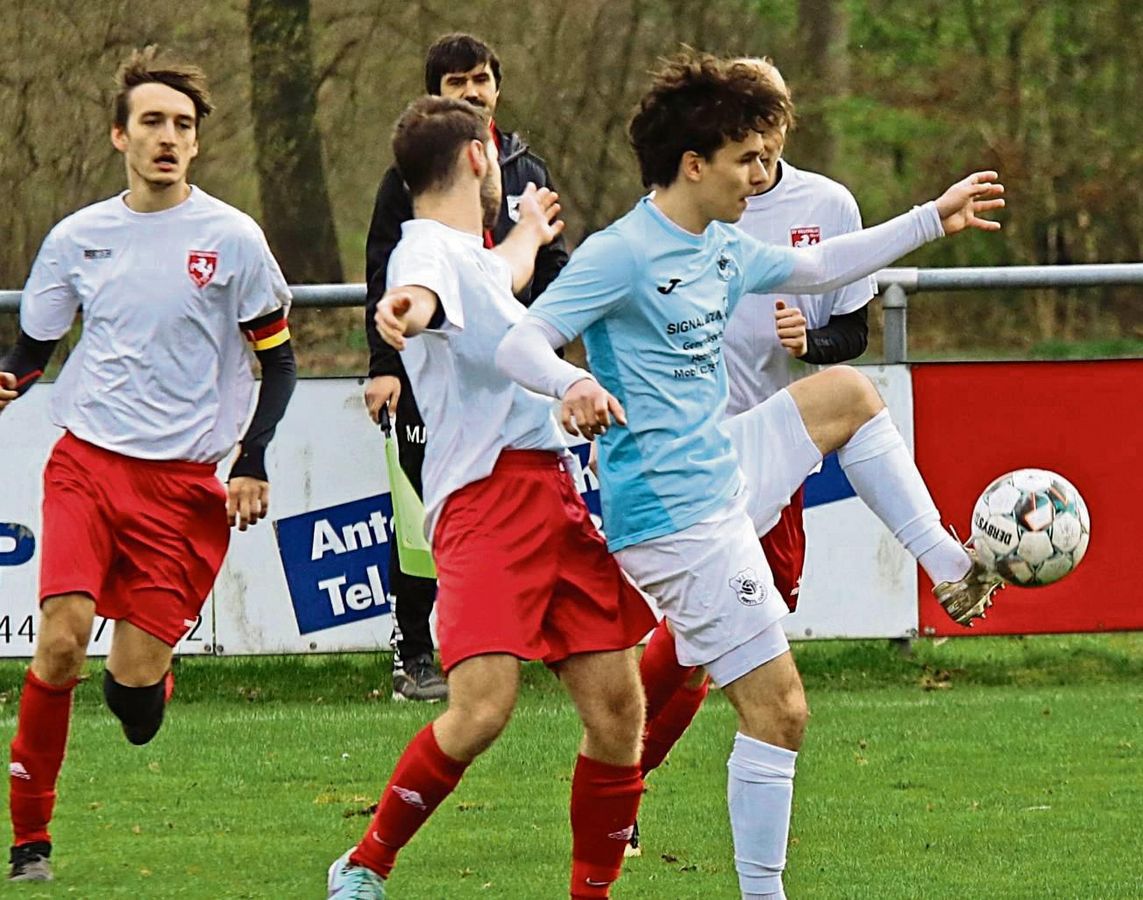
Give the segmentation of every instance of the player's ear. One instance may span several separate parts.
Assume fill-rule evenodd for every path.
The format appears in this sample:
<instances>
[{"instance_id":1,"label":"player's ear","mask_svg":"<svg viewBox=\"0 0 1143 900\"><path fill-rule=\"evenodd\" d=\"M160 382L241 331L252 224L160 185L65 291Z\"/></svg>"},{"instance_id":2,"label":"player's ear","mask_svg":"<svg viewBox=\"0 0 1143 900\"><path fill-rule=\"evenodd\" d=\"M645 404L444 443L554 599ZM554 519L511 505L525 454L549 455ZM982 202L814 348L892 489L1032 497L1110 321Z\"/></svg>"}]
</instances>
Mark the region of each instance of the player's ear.
<instances>
[{"instance_id":1,"label":"player's ear","mask_svg":"<svg viewBox=\"0 0 1143 900\"><path fill-rule=\"evenodd\" d=\"M465 153L467 164L471 167L472 173L479 177L483 177L486 173L489 162L487 149L484 143L478 140L471 140L466 145Z\"/></svg>"},{"instance_id":2,"label":"player's ear","mask_svg":"<svg viewBox=\"0 0 1143 900\"><path fill-rule=\"evenodd\" d=\"M694 151L684 151L680 162L679 175L691 182L695 182L700 181L703 173L704 165L706 161L702 155Z\"/></svg>"},{"instance_id":3,"label":"player's ear","mask_svg":"<svg viewBox=\"0 0 1143 900\"><path fill-rule=\"evenodd\" d=\"M125 152L127 147L127 137L125 128L117 124L113 124L110 131L110 135L111 141L116 150L120 152Z\"/></svg>"}]
</instances>

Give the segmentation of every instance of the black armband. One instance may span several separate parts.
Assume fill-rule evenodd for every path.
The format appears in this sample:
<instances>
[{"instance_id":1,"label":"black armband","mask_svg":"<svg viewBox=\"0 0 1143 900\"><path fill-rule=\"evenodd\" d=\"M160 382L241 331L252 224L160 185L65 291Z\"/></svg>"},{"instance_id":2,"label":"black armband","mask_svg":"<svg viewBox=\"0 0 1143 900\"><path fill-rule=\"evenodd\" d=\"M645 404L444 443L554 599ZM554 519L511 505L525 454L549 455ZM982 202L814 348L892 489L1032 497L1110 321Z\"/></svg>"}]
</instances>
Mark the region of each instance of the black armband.
<instances>
[{"instance_id":1,"label":"black armband","mask_svg":"<svg viewBox=\"0 0 1143 900\"><path fill-rule=\"evenodd\" d=\"M826 326L807 330L807 352L798 358L805 362L819 365L836 363L857 358L864 352L868 344L868 313L866 305L850 313L831 316Z\"/></svg>"},{"instance_id":2,"label":"black armband","mask_svg":"<svg viewBox=\"0 0 1143 900\"><path fill-rule=\"evenodd\" d=\"M284 312L278 311L244 326L254 345L254 351L260 363L262 376L257 403L251 422L241 442L240 452L231 468L229 477L252 477L264 481L268 480L265 465L265 452L278 424L284 415L297 381L296 363L287 328L276 327L276 322L285 323ZM276 328L271 337L257 338L269 328Z\"/></svg>"},{"instance_id":3,"label":"black armband","mask_svg":"<svg viewBox=\"0 0 1143 900\"><path fill-rule=\"evenodd\" d=\"M15 389L20 396L42 375L58 340L43 341L34 339L21 330L15 345L0 361L0 372L6 372L14 375L16 379Z\"/></svg>"}]
</instances>

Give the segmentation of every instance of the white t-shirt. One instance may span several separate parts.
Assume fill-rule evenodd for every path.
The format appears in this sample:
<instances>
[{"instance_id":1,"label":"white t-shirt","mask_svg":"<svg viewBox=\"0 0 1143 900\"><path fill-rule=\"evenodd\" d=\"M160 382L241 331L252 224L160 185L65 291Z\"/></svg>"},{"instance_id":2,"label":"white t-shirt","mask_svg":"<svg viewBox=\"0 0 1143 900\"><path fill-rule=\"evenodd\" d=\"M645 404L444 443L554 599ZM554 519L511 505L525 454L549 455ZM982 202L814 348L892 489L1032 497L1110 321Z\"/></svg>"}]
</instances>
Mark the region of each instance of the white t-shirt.
<instances>
[{"instance_id":1,"label":"white t-shirt","mask_svg":"<svg viewBox=\"0 0 1143 900\"><path fill-rule=\"evenodd\" d=\"M848 314L864 306L876 292L876 280L871 276L826 294L750 294L743 297L728 322L723 347L729 384L728 415L733 415L755 406L793 381L792 359L778 341L774 319L775 302L779 299L803 312L811 329L825 326L832 315ZM738 226L755 239L780 246L805 246L862 228L859 207L846 187L820 174L800 170L781 159L781 180L769 192L749 198L748 206Z\"/></svg>"},{"instance_id":2,"label":"white t-shirt","mask_svg":"<svg viewBox=\"0 0 1143 900\"><path fill-rule=\"evenodd\" d=\"M250 350L239 325L288 305L291 295L258 225L249 216L193 187L187 200L172 208L154 213L135 213L124 203L125 193L87 207L62 220L45 238L23 292L20 309L21 327L32 339L55 340L66 334L81 308L84 328L54 387L51 409L54 422L85 441L132 458L215 463L232 449L251 410L254 392Z\"/></svg>"},{"instance_id":3,"label":"white t-shirt","mask_svg":"<svg viewBox=\"0 0 1143 900\"><path fill-rule=\"evenodd\" d=\"M412 219L402 224L402 236L391 257L387 273L387 287L421 286L437 294L446 318L441 327L410 338L402 358L426 426L427 437L423 470L426 535L431 541L438 515L448 495L491 474L502 449L566 451L567 446L554 417L552 401L520 386L495 369L495 350L510 328L526 311L511 293L511 270L506 262L484 247L480 236L467 234L430 219Z\"/></svg>"}]
</instances>

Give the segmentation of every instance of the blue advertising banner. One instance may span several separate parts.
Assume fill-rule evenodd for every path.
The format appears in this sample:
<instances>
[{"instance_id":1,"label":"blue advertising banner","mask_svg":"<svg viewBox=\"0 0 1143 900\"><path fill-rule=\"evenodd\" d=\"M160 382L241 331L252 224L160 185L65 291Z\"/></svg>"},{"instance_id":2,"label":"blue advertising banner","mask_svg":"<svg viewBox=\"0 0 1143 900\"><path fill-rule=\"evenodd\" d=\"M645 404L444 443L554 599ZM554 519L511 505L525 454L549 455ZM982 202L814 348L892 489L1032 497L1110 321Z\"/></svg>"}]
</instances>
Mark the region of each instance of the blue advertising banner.
<instances>
[{"instance_id":1,"label":"blue advertising banner","mask_svg":"<svg viewBox=\"0 0 1143 900\"><path fill-rule=\"evenodd\" d=\"M340 625L389 614L389 542L393 539L391 497L387 493L278 520L274 523L278 547L300 635Z\"/></svg>"},{"instance_id":2,"label":"blue advertising banner","mask_svg":"<svg viewBox=\"0 0 1143 900\"><path fill-rule=\"evenodd\" d=\"M32 531L26 526L16 523L0 523L0 566L16 566L24 564L33 557L36 544Z\"/></svg>"}]
</instances>

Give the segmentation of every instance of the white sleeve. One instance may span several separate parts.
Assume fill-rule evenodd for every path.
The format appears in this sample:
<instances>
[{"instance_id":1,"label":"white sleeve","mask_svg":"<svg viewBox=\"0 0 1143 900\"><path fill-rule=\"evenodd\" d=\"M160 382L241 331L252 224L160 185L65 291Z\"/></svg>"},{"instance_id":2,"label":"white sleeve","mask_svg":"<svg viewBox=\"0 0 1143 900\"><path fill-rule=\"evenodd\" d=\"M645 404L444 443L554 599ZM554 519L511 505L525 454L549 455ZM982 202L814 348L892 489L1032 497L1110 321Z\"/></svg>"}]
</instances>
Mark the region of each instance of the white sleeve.
<instances>
[{"instance_id":1,"label":"white sleeve","mask_svg":"<svg viewBox=\"0 0 1143 900\"><path fill-rule=\"evenodd\" d=\"M944 235L935 201L931 201L906 213L873 227L849 234L837 236L807 248L788 251L794 262L789 277L771 290L801 293L824 293L874 273L915 249Z\"/></svg>"},{"instance_id":2,"label":"white sleeve","mask_svg":"<svg viewBox=\"0 0 1143 900\"><path fill-rule=\"evenodd\" d=\"M68 267L64 256L64 242L56 228L44 239L22 293L20 307L20 328L31 338L42 341L58 340L70 329L80 305L80 298L66 276Z\"/></svg>"},{"instance_id":3,"label":"white sleeve","mask_svg":"<svg viewBox=\"0 0 1143 900\"><path fill-rule=\"evenodd\" d=\"M414 286L425 288L436 295L449 325L456 330L463 330L465 322L464 308L460 288L459 272L448 249L431 240L408 240L403 238L398 244L390 258L387 270L387 289Z\"/></svg>"},{"instance_id":4,"label":"white sleeve","mask_svg":"<svg viewBox=\"0 0 1143 900\"><path fill-rule=\"evenodd\" d=\"M242 267L237 281L238 299L238 322L247 323L283 307L287 313L292 298L283 274L269 247L262 229L251 220L249 224L249 232L241 236L241 251Z\"/></svg>"},{"instance_id":5,"label":"white sleeve","mask_svg":"<svg viewBox=\"0 0 1143 900\"><path fill-rule=\"evenodd\" d=\"M558 329L547 321L529 314L513 326L499 344L495 356L496 368L504 375L535 393L559 399L578 381L592 377L590 373L558 357L554 350L567 343Z\"/></svg>"}]
</instances>

